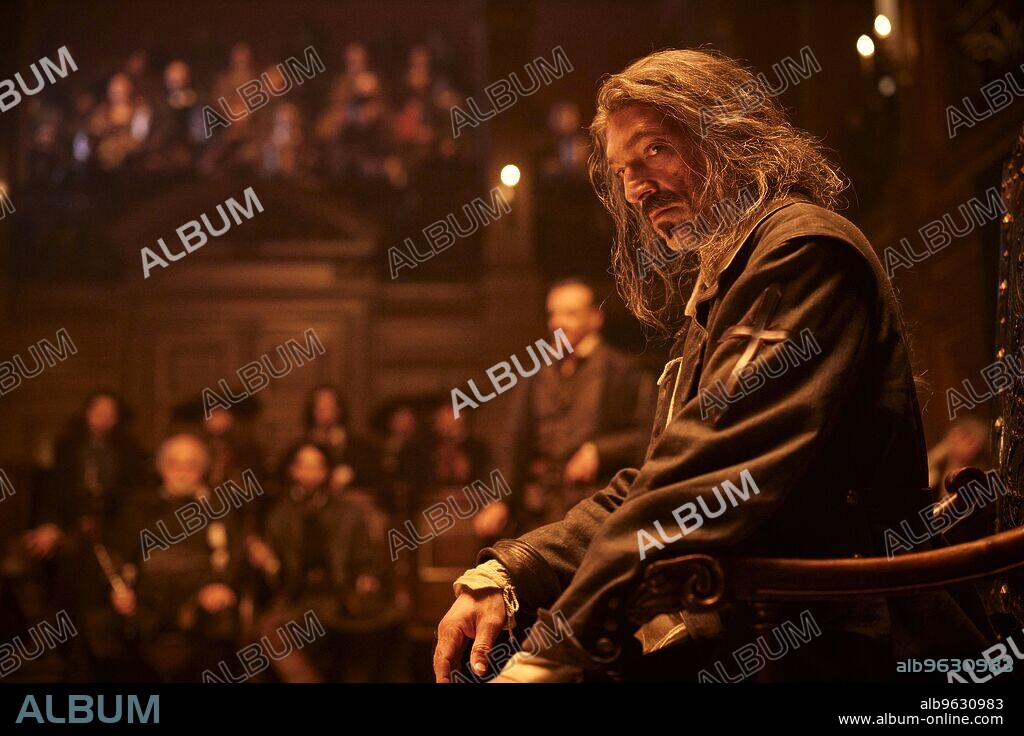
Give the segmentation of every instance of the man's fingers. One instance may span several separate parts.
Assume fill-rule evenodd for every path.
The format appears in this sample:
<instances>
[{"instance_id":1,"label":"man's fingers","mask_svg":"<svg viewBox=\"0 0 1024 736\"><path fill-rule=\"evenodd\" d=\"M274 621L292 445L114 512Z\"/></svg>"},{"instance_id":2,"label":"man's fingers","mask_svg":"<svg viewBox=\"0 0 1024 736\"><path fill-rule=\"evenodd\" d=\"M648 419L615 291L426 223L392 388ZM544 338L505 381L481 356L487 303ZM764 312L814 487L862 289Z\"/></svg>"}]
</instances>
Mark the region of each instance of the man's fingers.
<instances>
[{"instance_id":1,"label":"man's fingers","mask_svg":"<svg viewBox=\"0 0 1024 736\"><path fill-rule=\"evenodd\" d=\"M465 637L458 627L442 623L438 630L438 639L435 649L433 663L436 682L443 683L449 681L449 676L454 665L460 656L465 642Z\"/></svg>"},{"instance_id":2,"label":"man's fingers","mask_svg":"<svg viewBox=\"0 0 1024 736\"><path fill-rule=\"evenodd\" d=\"M470 654L470 663L473 670L477 675L484 675L487 671L488 656L497 637L503 628L503 622L496 618L488 618L478 622L475 639Z\"/></svg>"}]
</instances>

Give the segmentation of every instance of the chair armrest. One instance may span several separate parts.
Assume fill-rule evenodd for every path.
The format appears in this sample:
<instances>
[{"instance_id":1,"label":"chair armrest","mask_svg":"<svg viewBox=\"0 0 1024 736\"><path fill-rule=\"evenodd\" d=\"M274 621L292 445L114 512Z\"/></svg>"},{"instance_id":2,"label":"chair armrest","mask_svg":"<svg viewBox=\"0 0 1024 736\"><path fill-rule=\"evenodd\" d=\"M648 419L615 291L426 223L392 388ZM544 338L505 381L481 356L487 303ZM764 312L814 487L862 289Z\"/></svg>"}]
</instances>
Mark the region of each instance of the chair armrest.
<instances>
[{"instance_id":1,"label":"chair armrest","mask_svg":"<svg viewBox=\"0 0 1024 736\"><path fill-rule=\"evenodd\" d=\"M633 606L632 619L641 624L658 614L686 610L695 612L713 610L731 601L756 602L797 600L838 600L872 596L908 594L924 590L943 588L986 579L1024 566L1024 526L978 540L937 550L906 554L894 558L806 559L728 557L719 559L708 555L691 555L655 562L648 567Z\"/></svg>"}]
</instances>

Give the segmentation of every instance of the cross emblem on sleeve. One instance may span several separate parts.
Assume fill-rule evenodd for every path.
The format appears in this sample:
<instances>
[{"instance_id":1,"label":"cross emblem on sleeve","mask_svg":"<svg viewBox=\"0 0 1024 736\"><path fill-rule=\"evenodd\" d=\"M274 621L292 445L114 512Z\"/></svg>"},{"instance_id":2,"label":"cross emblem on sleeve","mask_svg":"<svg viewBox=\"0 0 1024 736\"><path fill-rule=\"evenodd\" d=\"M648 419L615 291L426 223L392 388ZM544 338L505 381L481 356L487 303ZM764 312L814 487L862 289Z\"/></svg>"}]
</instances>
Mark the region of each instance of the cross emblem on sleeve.
<instances>
[{"instance_id":1,"label":"cross emblem on sleeve","mask_svg":"<svg viewBox=\"0 0 1024 736\"><path fill-rule=\"evenodd\" d=\"M740 374L754 359L763 344L780 342L789 338L791 334L789 330L769 327L781 300L781 291L777 285L772 285L762 293L740 323L726 330L719 341L720 344L728 340L746 338L748 342L730 375L728 386L728 394L734 394Z\"/></svg>"}]
</instances>

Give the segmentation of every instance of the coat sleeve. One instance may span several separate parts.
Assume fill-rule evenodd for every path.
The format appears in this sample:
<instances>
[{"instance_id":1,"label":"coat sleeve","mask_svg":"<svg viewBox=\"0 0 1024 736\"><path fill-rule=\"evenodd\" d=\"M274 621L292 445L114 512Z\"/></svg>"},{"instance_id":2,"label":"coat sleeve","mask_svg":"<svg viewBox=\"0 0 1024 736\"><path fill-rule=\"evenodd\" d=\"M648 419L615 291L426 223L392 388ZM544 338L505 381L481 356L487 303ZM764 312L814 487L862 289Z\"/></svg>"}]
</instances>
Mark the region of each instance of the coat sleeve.
<instances>
[{"instance_id":1,"label":"coat sleeve","mask_svg":"<svg viewBox=\"0 0 1024 736\"><path fill-rule=\"evenodd\" d=\"M781 297L770 327L785 330L793 337L808 329L821 350L774 378L769 378L753 393L729 405L716 420L701 405L702 394L727 384L749 343L746 339L719 340L705 344L698 390L690 393L684 385L666 428L657 435L640 470L618 475L610 488L575 507L566 519L521 538L530 551L496 552L518 587L524 580L530 593L543 592L547 605L566 616L578 641L589 651L604 630L626 631L627 602L645 565L659 558L738 545L774 515L788 494L803 478L835 425L862 370L878 308L877 281L867 261L850 245L825 238L792 240L754 256L711 315L710 335L721 335L728 327L749 322L751 309L768 291L778 289ZM758 491L711 518L718 509L711 490L729 480L738 490L744 474L754 481ZM642 560L640 530L661 541L653 525L657 520L672 543L648 548ZM778 366L783 342L762 344L756 357ZM700 525L685 513L673 515L679 509L698 509L699 496L710 510ZM548 580L542 592L536 580ZM556 591L552 578L563 584Z\"/></svg>"}]
</instances>

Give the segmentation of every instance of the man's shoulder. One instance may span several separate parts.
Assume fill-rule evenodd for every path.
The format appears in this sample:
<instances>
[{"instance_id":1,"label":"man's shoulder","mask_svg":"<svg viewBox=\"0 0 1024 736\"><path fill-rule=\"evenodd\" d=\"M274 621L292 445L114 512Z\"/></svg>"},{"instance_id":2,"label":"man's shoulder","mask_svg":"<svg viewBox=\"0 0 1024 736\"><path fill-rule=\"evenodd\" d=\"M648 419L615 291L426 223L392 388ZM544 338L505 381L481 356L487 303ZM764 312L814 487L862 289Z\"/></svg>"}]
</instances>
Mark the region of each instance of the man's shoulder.
<instances>
[{"instance_id":1,"label":"man's shoulder","mask_svg":"<svg viewBox=\"0 0 1024 736\"><path fill-rule=\"evenodd\" d=\"M824 237L848 243L873 255L867 236L852 222L839 213L808 202L793 202L768 213L755 230L752 238L756 243L758 249L768 248L803 237Z\"/></svg>"},{"instance_id":2,"label":"man's shoulder","mask_svg":"<svg viewBox=\"0 0 1024 736\"><path fill-rule=\"evenodd\" d=\"M798 239L818 238L841 242L851 246L874 265L879 265L877 257L865 234L850 220L836 212L806 201L797 201L785 205L769 213L757 226L751 236L751 243L754 252L762 253Z\"/></svg>"}]
</instances>

